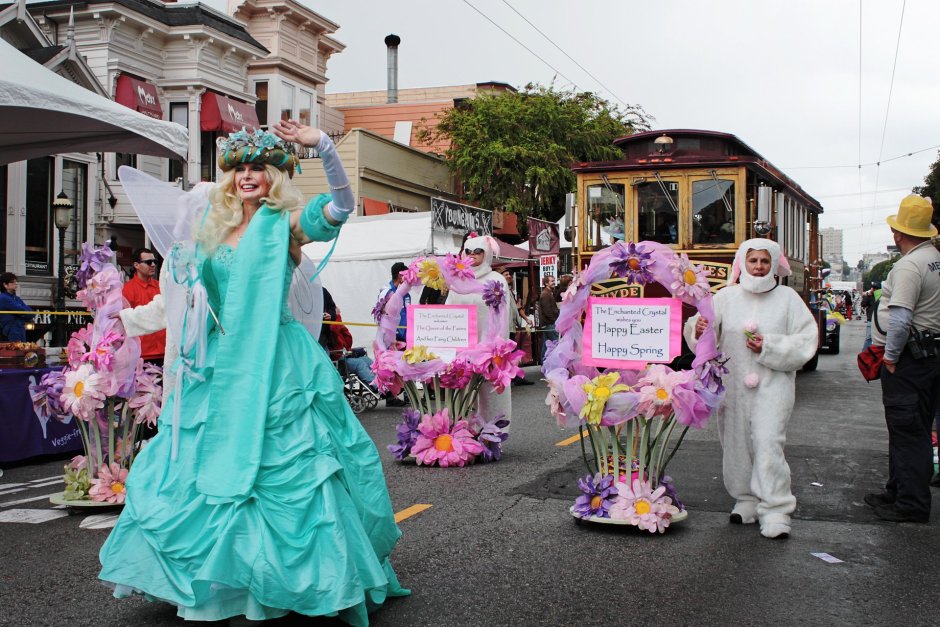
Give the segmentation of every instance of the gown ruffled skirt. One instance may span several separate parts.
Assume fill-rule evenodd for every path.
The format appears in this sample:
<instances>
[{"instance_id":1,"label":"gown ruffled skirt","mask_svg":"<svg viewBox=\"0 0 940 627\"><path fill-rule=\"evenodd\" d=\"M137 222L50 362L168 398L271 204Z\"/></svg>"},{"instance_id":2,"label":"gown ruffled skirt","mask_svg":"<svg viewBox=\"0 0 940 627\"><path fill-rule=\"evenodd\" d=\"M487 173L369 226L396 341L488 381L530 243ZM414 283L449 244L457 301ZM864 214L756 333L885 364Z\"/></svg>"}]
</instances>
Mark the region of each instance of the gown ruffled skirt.
<instances>
[{"instance_id":1,"label":"gown ruffled skirt","mask_svg":"<svg viewBox=\"0 0 940 627\"><path fill-rule=\"evenodd\" d=\"M388 558L400 534L395 521L377 449L345 401L341 379L326 354L302 326L287 315L278 328L274 367L275 377L269 396L260 464L249 496L233 500L207 496L196 489L196 468L204 481L218 471L195 458L205 429L219 333L209 335L206 366L188 377L183 389L177 459L171 461L171 419L177 399L170 397L161 415L158 435L141 451L128 477L126 507L100 553L102 580L113 587L115 596L122 597L136 593L175 605L184 619L207 621L242 615L253 620L275 618L291 612L314 616L335 616L352 625L368 625L368 614L390 597L410 594L400 586ZM234 429L241 416L230 415Z\"/></svg>"}]
</instances>

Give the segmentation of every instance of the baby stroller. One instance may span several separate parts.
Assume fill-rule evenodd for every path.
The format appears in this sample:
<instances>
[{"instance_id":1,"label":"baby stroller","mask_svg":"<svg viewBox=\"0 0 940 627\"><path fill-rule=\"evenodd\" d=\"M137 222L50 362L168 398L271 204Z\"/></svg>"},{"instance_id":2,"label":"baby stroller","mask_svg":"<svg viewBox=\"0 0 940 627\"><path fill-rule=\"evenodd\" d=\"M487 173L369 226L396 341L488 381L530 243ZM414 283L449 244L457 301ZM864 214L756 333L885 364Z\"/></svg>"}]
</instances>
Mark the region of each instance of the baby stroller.
<instances>
[{"instance_id":1,"label":"baby stroller","mask_svg":"<svg viewBox=\"0 0 940 627\"><path fill-rule=\"evenodd\" d=\"M357 415L368 409L372 409L376 407L381 397L379 393L360 378L357 374L350 372L345 358L353 353L343 350L341 355L337 356L334 354L334 363L344 383L344 394L351 408Z\"/></svg>"}]
</instances>

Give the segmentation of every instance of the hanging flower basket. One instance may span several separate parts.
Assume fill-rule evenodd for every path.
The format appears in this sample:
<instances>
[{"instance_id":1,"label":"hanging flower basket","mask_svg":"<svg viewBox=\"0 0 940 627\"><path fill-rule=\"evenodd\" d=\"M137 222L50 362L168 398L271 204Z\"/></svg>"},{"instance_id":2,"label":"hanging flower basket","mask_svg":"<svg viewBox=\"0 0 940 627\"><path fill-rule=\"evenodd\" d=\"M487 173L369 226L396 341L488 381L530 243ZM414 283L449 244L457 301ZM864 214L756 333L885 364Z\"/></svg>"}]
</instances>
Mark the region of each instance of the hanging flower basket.
<instances>
[{"instance_id":1,"label":"hanging flower basket","mask_svg":"<svg viewBox=\"0 0 940 627\"><path fill-rule=\"evenodd\" d=\"M78 279L80 289L76 297L94 314L94 322L73 333L66 348L68 364L63 370L49 372L30 388L34 410L42 425L52 419L66 423L77 420L85 453L76 457L64 468L65 491L49 499L54 503L75 506L92 505L122 505L125 499L127 474L140 447L139 430L141 423L155 424L161 408L162 394L162 369L144 362L140 357L140 340L126 337L117 312L128 305L122 296L122 284L120 272L110 263L113 255L107 245L96 250L84 244Z\"/></svg>"},{"instance_id":2,"label":"hanging flower basket","mask_svg":"<svg viewBox=\"0 0 940 627\"><path fill-rule=\"evenodd\" d=\"M582 493L570 510L578 519L632 525L651 532L661 532L687 515L665 470L690 427L701 428L719 405L724 391L720 376L726 372L711 326L699 338L691 370L675 370L662 363L648 363L644 360L612 362L588 358L583 348L585 333L582 323L589 314L590 284L616 276L634 285L661 284L673 298L697 308L704 318L713 319L711 294L706 271L660 243L646 241L637 243L620 242L595 254L588 268L575 279L564 294L556 327L562 339L550 343L541 369L550 389L545 402L561 427L577 425L582 438L582 451L591 472L577 482ZM629 367L601 366L597 363L626 363Z\"/></svg>"},{"instance_id":3,"label":"hanging flower basket","mask_svg":"<svg viewBox=\"0 0 940 627\"><path fill-rule=\"evenodd\" d=\"M483 383L490 383L498 393L502 393L514 377L525 375L519 366L523 353L512 340L505 338L508 322L505 312L508 301L504 285L496 280L482 281L476 278L470 260L464 256L447 255L438 257L419 257L401 275L402 283L376 304L372 314L379 326L374 344L374 359L375 384L380 391L397 395L404 390L412 407L403 411L403 419L397 428L397 443L387 447L397 460L414 459L418 465L451 467L499 460L501 447L508 437L509 420L504 415L482 416L478 411L478 394ZM435 354L432 348L416 345L408 348L395 340L404 298L412 286L424 285L437 290L448 289L458 294L479 294L488 308L487 331L482 340L473 347L459 351L455 358L448 361Z\"/></svg>"}]
</instances>

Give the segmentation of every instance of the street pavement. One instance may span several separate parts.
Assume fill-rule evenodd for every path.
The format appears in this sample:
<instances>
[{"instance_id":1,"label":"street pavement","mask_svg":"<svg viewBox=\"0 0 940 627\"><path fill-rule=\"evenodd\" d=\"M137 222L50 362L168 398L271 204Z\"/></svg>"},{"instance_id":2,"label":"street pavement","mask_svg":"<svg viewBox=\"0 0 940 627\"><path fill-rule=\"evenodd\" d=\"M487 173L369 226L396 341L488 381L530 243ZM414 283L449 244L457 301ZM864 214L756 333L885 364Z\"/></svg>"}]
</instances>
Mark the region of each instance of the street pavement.
<instances>
[{"instance_id":1,"label":"street pavement","mask_svg":"<svg viewBox=\"0 0 940 627\"><path fill-rule=\"evenodd\" d=\"M362 422L381 450L394 509L402 514L402 538L392 557L401 582L414 591L411 597L390 600L372 619L374 625L826 625L939 624L935 600L927 593L939 574L935 564L940 546L940 512L936 507L930 524L895 524L878 521L862 500L865 493L878 491L887 471L886 438L878 383L866 384L855 367L855 354L862 344L865 323L852 320L843 327L841 355L821 355L818 371L797 376L797 399L786 450L798 503L789 540L767 540L755 526L729 525L730 501L721 484L720 451L715 423L689 434L669 468L690 516L661 535L575 521L566 511L577 494L576 479L586 473L578 443L558 446L576 432L560 430L544 406L544 384L513 388L513 432L500 462L461 469L426 468L395 462L384 450L393 440L398 411L382 407L362 415ZM116 600L97 581L97 554L116 513L55 510L44 496L59 489L55 481L64 463L62 459L9 467L0 481L0 626L147 626L184 624L169 606L137 599ZM290 616L271 623L295 625L336 624L331 620ZM2 523L16 510L27 510L34 523ZM232 626L252 624L242 618L229 621ZM528 380L538 380L536 369L528 369ZM836 564L813 554L835 557Z\"/></svg>"}]
</instances>

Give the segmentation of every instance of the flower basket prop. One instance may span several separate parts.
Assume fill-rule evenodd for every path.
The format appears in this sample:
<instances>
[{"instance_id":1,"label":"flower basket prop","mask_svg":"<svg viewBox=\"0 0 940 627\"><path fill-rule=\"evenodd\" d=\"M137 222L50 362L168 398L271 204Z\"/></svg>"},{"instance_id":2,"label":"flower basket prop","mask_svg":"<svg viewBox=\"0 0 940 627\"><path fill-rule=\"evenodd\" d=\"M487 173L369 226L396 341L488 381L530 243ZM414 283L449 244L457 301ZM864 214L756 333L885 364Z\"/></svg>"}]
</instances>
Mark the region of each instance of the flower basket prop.
<instances>
[{"instance_id":1,"label":"flower basket prop","mask_svg":"<svg viewBox=\"0 0 940 627\"><path fill-rule=\"evenodd\" d=\"M634 526L652 532L664 532L670 523L683 519L687 515L665 470L690 427L702 428L725 393L720 377L726 372L713 329L708 328L698 341L691 370L674 370L663 363L630 362L630 367L598 367L582 353L585 329L581 325L589 309L590 284L616 276L634 285L660 284L681 302L696 307L705 319L713 319L712 299L706 271L660 243L646 241L637 243L620 242L595 254L589 266L574 280L563 296L556 327L562 339L550 344L541 370L550 388L545 402L561 427L578 424L584 457L591 472L577 482L582 493L570 510L578 519Z\"/></svg>"},{"instance_id":2,"label":"flower basket prop","mask_svg":"<svg viewBox=\"0 0 940 627\"><path fill-rule=\"evenodd\" d=\"M77 420L84 448L84 455L76 456L65 468L65 491L51 499L54 503L75 506L124 504L127 474L140 447L139 430L141 423L155 424L161 408L162 394L162 372L160 368L143 362L140 356L140 340L126 337L117 312L128 305L122 296L121 274L111 262L113 255L107 245L97 250L84 243L77 280L81 289L76 296L94 315L94 322L73 333L66 349L68 364L63 370L48 373L30 388L34 410L43 425L50 420L65 422Z\"/></svg>"},{"instance_id":3,"label":"flower basket prop","mask_svg":"<svg viewBox=\"0 0 940 627\"><path fill-rule=\"evenodd\" d=\"M502 415L484 417L478 413L479 392L484 383L492 384L497 393L502 393L514 377L525 375L518 365L524 352L516 349L516 343L506 338L508 319L506 311L508 301L505 286L497 280L481 281L475 277L470 259L449 254L445 256L417 258L401 275L402 283L377 303L373 311L378 327L374 348L375 383L380 391L398 395L403 389L411 404L398 427L398 442L387 447L397 460L414 459L418 465L450 467L500 460L502 444L508 437L509 420ZM459 294L479 294L488 308L487 331L481 341L471 348L460 350L454 359L448 361L436 355L428 347L416 345L409 349L394 340L405 296L412 287L420 284L439 290L448 289Z\"/></svg>"}]
</instances>

